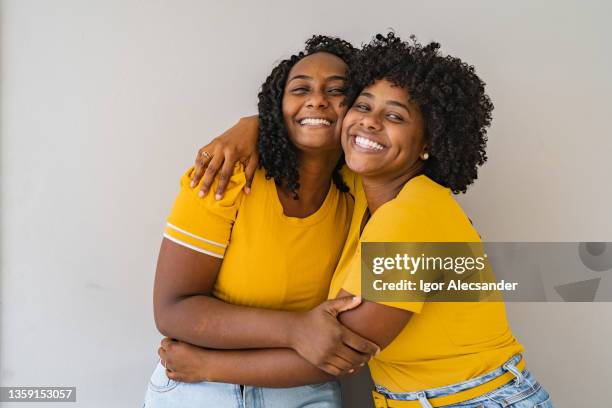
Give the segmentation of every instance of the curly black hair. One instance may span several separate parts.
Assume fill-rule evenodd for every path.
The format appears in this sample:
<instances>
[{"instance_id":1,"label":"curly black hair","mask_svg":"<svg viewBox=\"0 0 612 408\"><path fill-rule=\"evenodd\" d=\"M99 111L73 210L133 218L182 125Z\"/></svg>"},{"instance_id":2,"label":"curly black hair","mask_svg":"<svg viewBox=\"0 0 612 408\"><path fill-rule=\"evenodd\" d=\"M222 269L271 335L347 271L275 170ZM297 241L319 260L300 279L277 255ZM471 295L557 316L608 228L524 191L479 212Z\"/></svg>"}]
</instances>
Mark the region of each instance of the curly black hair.
<instances>
[{"instance_id":1,"label":"curly black hair","mask_svg":"<svg viewBox=\"0 0 612 408\"><path fill-rule=\"evenodd\" d=\"M299 187L298 156L297 149L289 139L283 116L282 105L283 94L290 70L295 64L306 56L321 52L330 53L340 58L350 67L357 50L348 42L338 38L320 35L315 35L306 41L305 50L282 61L274 68L264 83L258 95L259 130L258 147L260 162L266 173L266 178L274 178L276 184L287 188L293 192L294 198L298 198L297 191ZM342 155L337 164L332 175L333 182L340 191L346 192L348 189L339 172L344 163L344 155Z\"/></svg>"},{"instance_id":2,"label":"curly black hair","mask_svg":"<svg viewBox=\"0 0 612 408\"><path fill-rule=\"evenodd\" d=\"M385 79L398 86L405 87L409 92L411 100L419 106L425 122L425 134L428 147L429 159L425 161L423 172L433 180L457 193L466 191L468 186L476 180L478 167L486 162L487 129L491 124L493 105L485 90L485 83L476 75L474 67L454 57L440 55L440 43L432 42L423 47L413 35L410 42L403 41L391 31L385 35L378 33L369 44L365 45L350 67L347 100L351 105L362 90L378 80Z\"/></svg>"}]
</instances>

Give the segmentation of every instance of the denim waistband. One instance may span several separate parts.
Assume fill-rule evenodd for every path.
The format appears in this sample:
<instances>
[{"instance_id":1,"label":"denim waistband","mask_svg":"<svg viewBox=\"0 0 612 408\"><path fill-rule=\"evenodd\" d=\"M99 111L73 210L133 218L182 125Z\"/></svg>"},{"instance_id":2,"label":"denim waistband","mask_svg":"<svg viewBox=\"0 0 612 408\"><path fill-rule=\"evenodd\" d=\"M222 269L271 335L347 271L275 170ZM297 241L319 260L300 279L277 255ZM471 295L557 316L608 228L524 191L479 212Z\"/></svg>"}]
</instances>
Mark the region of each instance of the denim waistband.
<instances>
[{"instance_id":1,"label":"denim waistband","mask_svg":"<svg viewBox=\"0 0 612 408\"><path fill-rule=\"evenodd\" d=\"M382 386L376 385L376 390L390 399L409 401L422 399L424 397L429 399L449 395L472 388L492 380L504 374L509 371L513 373L519 382L522 380L522 374L517 370L516 366L523 356L520 353L515 355L498 368L490 372L478 377L462 382L441 387L421 391L394 393Z\"/></svg>"}]
</instances>

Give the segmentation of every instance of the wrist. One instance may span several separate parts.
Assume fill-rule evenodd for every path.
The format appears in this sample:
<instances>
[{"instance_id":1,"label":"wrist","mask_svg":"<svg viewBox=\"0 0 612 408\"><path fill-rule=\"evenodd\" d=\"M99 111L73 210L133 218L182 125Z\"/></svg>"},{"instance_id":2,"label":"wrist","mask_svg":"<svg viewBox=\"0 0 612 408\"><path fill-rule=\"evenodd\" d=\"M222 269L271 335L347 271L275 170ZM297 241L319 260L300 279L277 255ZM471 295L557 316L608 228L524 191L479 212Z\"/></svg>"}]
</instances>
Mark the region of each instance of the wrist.
<instances>
[{"instance_id":1,"label":"wrist","mask_svg":"<svg viewBox=\"0 0 612 408\"><path fill-rule=\"evenodd\" d=\"M201 349L199 353L198 372L197 376L199 381L215 382L214 374L215 370L213 368L216 359L213 355L212 356L213 352L205 349Z\"/></svg>"},{"instance_id":2,"label":"wrist","mask_svg":"<svg viewBox=\"0 0 612 408\"><path fill-rule=\"evenodd\" d=\"M287 312L285 330L284 329L285 337L284 341L287 347L297 351L298 345L301 338L300 330L302 326L302 321L304 316L304 312Z\"/></svg>"}]
</instances>

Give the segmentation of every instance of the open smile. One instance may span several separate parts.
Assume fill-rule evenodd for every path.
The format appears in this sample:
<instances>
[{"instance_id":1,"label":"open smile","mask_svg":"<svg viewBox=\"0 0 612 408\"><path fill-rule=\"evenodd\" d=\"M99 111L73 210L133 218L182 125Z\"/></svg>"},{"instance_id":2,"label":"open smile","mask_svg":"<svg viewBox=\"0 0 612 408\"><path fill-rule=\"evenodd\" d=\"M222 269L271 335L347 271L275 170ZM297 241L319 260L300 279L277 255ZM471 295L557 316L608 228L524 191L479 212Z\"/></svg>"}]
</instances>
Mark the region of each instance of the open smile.
<instances>
[{"instance_id":1,"label":"open smile","mask_svg":"<svg viewBox=\"0 0 612 408\"><path fill-rule=\"evenodd\" d=\"M306 118L302 118L297 121L300 126L309 127L329 127L332 125L333 121L329 119L325 118L317 117L308 117Z\"/></svg>"},{"instance_id":2,"label":"open smile","mask_svg":"<svg viewBox=\"0 0 612 408\"><path fill-rule=\"evenodd\" d=\"M375 153L383 151L387 147L370 138L363 135L350 135L350 142L353 147L358 151L366 152L371 153Z\"/></svg>"}]
</instances>

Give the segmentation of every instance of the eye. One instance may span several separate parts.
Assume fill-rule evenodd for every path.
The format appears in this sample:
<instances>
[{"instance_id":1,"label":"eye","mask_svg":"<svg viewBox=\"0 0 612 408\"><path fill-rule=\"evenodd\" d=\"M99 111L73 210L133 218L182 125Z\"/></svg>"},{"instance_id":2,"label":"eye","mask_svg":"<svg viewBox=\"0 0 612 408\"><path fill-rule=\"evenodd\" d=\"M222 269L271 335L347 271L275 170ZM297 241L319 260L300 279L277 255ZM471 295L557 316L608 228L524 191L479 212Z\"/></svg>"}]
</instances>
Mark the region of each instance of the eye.
<instances>
[{"instance_id":1,"label":"eye","mask_svg":"<svg viewBox=\"0 0 612 408\"><path fill-rule=\"evenodd\" d=\"M328 89L328 93L335 95L344 95L345 92L345 88L333 88L329 90Z\"/></svg>"},{"instance_id":2,"label":"eye","mask_svg":"<svg viewBox=\"0 0 612 408\"><path fill-rule=\"evenodd\" d=\"M389 113L386 117L393 121L399 122L403 121L403 119L400 115L393 113Z\"/></svg>"},{"instance_id":3,"label":"eye","mask_svg":"<svg viewBox=\"0 0 612 408\"><path fill-rule=\"evenodd\" d=\"M359 111L365 112L369 111L369 107L367 104L363 103L355 103L353 107L355 109Z\"/></svg>"},{"instance_id":4,"label":"eye","mask_svg":"<svg viewBox=\"0 0 612 408\"><path fill-rule=\"evenodd\" d=\"M290 93L291 92L293 94L304 94L308 92L310 90L306 87L300 86L302 87L298 87L291 89Z\"/></svg>"}]
</instances>

